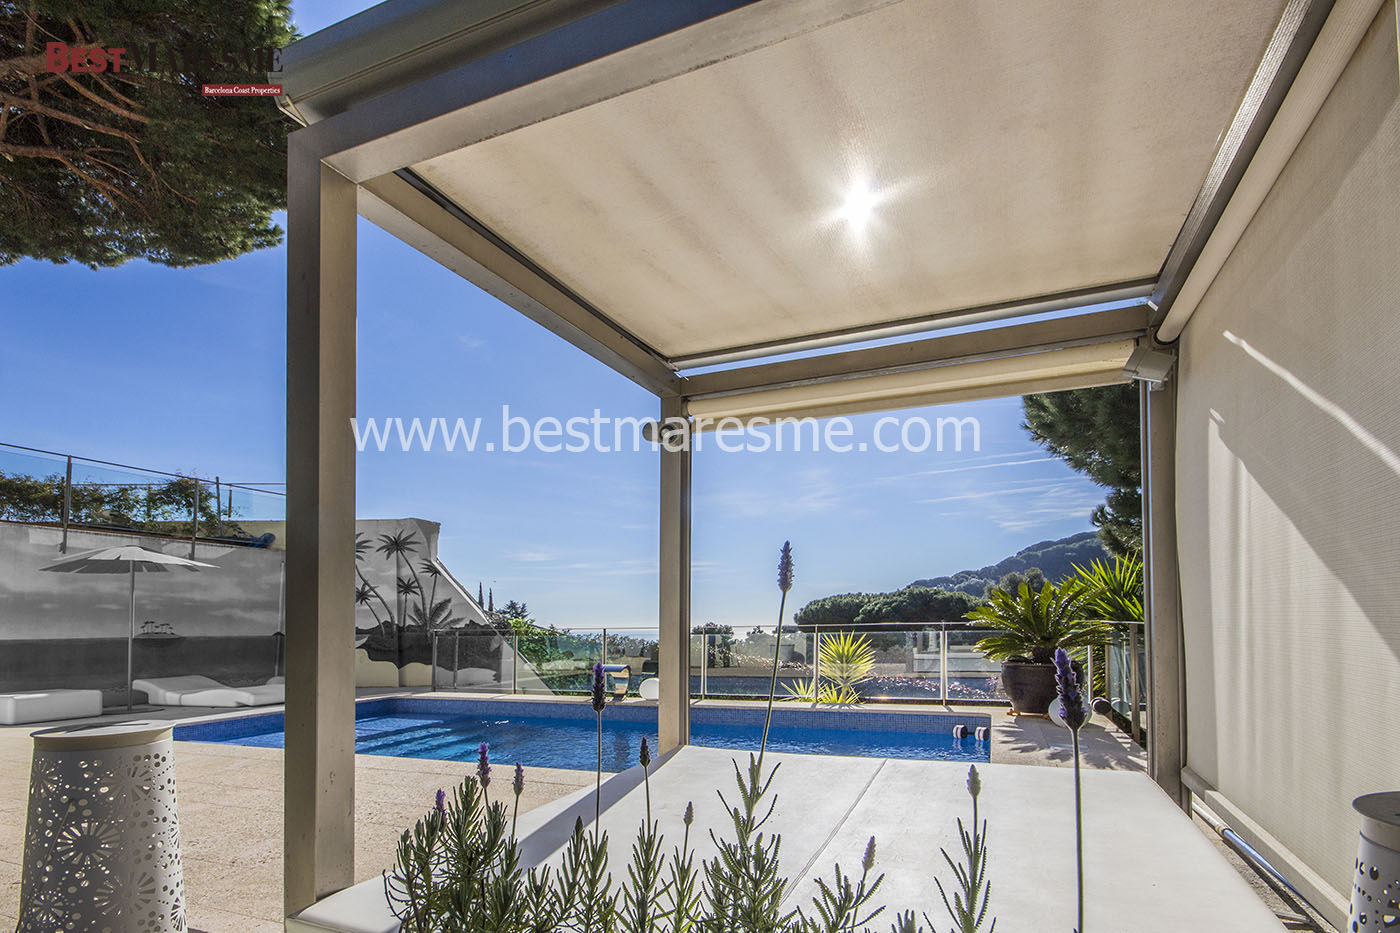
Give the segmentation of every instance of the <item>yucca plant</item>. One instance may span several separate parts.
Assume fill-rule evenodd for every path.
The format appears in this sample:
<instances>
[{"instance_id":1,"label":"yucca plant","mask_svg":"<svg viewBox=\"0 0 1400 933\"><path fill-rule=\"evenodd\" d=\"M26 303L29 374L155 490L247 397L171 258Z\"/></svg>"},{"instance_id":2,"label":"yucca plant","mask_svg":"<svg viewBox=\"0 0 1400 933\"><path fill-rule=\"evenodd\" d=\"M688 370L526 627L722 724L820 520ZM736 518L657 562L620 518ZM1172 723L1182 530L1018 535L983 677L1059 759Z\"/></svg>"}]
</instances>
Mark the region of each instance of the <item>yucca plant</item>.
<instances>
[{"instance_id":1,"label":"yucca plant","mask_svg":"<svg viewBox=\"0 0 1400 933\"><path fill-rule=\"evenodd\" d=\"M876 656L867 637L851 632L843 632L822 638L818 653L822 676L830 681L840 689L858 696L860 684L870 679L874 667Z\"/></svg>"},{"instance_id":2,"label":"yucca plant","mask_svg":"<svg viewBox=\"0 0 1400 933\"><path fill-rule=\"evenodd\" d=\"M1099 596L1099 590L1072 577L1058 585L1047 582L1037 593L1023 583L1014 594L1000 589L991 591L986 604L967 613L966 618L976 626L996 631L977 642L976 648L992 660L1026 659L1039 664L1051 664L1056 648L1074 649L1104 644L1111 634L1111 627L1099 620L1090 618L1093 601Z\"/></svg>"},{"instance_id":3,"label":"yucca plant","mask_svg":"<svg viewBox=\"0 0 1400 933\"><path fill-rule=\"evenodd\" d=\"M818 634L820 678L783 684L788 694L784 699L819 703L825 705L855 705L861 701L859 685L870 679L875 661L875 653L866 636L848 632L843 632L822 638Z\"/></svg>"},{"instance_id":4,"label":"yucca plant","mask_svg":"<svg viewBox=\"0 0 1400 933\"><path fill-rule=\"evenodd\" d=\"M813 679L784 682L783 686L787 693L782 699L789 701L803 702L842 706L859 704L861 697L850 688L831 683L822 683L818 687Z\"/></svg>"}]
</instances>

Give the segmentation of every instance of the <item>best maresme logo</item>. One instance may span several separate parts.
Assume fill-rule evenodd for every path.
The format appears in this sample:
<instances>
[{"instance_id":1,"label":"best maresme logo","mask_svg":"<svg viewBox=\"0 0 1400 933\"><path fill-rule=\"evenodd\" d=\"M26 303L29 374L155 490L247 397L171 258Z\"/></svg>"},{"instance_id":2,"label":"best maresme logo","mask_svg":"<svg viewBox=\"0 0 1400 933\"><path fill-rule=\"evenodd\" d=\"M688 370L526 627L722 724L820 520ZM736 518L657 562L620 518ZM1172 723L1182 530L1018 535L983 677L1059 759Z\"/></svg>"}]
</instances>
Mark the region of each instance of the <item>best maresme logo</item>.
<instances>
[{"instance_id":1,"label":"best maresme logo","mask_svg":"<svg viewBox=\"0 0 1400 933\"><path fill-rule=\"evenodd\" d=\"M240 71L247 73L274 73L281 71L280 48L247 48L219 55L204 47L179 47L153 43L144 48L88 46L71 46L63 42L50 42L45 45L46 72L55 73L90 74L132 72L203 75L217 70ZM282 84L237 83L201 83L203 96L234 97L274 97L282 94Z\"/></svg>"}]
</instances>

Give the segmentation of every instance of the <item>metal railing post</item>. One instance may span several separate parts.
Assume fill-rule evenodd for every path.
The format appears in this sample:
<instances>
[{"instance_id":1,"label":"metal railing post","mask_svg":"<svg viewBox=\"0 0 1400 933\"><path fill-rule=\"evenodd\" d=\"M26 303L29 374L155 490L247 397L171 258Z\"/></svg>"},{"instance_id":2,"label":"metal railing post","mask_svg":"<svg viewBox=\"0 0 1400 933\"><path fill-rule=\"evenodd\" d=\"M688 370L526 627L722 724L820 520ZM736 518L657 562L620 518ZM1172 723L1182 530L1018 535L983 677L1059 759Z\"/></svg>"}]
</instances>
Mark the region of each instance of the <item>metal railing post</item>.
<instances>
[{"instance_id":1,"label":"metal railing post","mask_svg":"<svg viewBox=\"0 0 1400 933\"><path fill-rule=\"evenodd\" d=\"M438 636L440 634L435 630L430 631L430 687L432 692L436 692L438 688L437 683Z\"/></svg>"},{"instance_id":2,"label":"metal railing post","mask_svg":"<svg viewBox=\"0 0 1400 933\"><path fill-rule=\"evenodd\" d=\"M66 470L62 501L62 540L60 548L61 553L67 553L68 545L68 535L71 513L72 473L72 456L68 455L66 459Z\"/></svg>"},{"instance_id":3,"label":"metal railing post","mask_svg":"<svg viewBox=\"0 0 1400 933\"><path fill-rule=\"evenodd\" d=\"M1139 700L1140 694L1140 678L1138 648L1139 634L1137 626L1130 626L1128 656L1128 701L1130 706L1131 720L1131 734L1134 741L1140 744L1145 743L1141 734L1141 720Z\"/></svg>"},{"instance_id":4,"label":"metal railing post","mask_svg":"<svg viewBox=\"0 0 1400 933\"><path fill-rule=\"evenodd\" d=\"M700 672L700 699L706 699L708 688L707 682L708 666L708 659L710 647L710 634L702 634L702 646Z\"/></svg>"},{"instance_id":5,"label":"metal railing post","mask_svg":"<svg viewBox=\"0 0 1400 933\"><path fill-rule=\"evenodd\" d=\"M948 668L948 632L947 625L940 626L939 636L940 698L945 706L950 706Z\"/></svg>"},{"instance_id":6,"label":"metal railing post","mask_svg":"<svg viewBox=\"0 0 1400 933\"><path fill-rule=\"evenodd\" d=\"M195 478L194 483L194 494L192 504L192 529L190 559L195 559L199 525L199 508L201 493L201 486L199 481Z\"/></svg>"},{"instance_id":7,"label":"metal railing post","mask_svg":"<svg viewBox=\"0 0 1400 933\"><path fill-rule=\"evenodd\" d=\"M818 704L819 699L821 670L820 669L820 642L821 634L819 626L814 626L812 646L812 655L813 677L812 682L813 696L812 707L815 708Z\"/></svg>"},{"instance_id":8,"label":"metal railing post","mask_svg":"<svg viewBox=\"0 0 1400 933\"><path fill-rule=\"evenodd\" d=\"M216 492L215 515L216 520L215 537L222 537L222 490L220 477L217 474L215 480Z\"/></svg>"},{"instance_id":9,"label":"metal railing post","mask_svg":"<svg viewBox=\"0 0 1400 933\"><path fill-rule=\"evenodd\" d=\"M518 693L519 649L519 634L512 634L511 638L512 646L512 672L511 691L513 695Z\"/></svg>"}]
</instances>

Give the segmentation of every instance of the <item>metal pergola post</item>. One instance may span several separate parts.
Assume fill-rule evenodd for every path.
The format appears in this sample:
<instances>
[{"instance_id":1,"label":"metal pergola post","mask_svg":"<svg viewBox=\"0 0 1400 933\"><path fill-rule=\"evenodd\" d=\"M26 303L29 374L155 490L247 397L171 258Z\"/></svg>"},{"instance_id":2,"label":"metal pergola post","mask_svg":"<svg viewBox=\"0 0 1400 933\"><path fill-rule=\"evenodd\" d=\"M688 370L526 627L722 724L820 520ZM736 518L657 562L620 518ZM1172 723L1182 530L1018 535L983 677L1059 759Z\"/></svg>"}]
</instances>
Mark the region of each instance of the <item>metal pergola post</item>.
<instances>
[{"instance_id":1,"label":"metal pergola post","mask_svg":"<svg viewBox=\"0 0 1400 933\"><path fill-rule=\"evenodd\" d=\"M1176 448L1176 383L1179 367L1164 384L1154 387L1142 383L1141 398L1145 623L1147 666L1147 742L1149 775L1178 805L1187 806L1187 794L1180 777L1186 764L1184 634L1181 612L1177 551L1175 458ZM1138 695L1133 693L1134 729L1137 733ZM1131 669L1137 669L1137 655L1134 649ZM1138 644L1134 627L1134 647Z\"/></svg>"},{"instance_id":2,"label":"metal pergola post","mask_svg":"<svg viewBox=\"0 0 1400 933\"><path fill-rule=\"evenodd\" d=\"M356 412L356 185L322 163L293 136L288 141L287 328L286 677L283 888L285 913L291 915L354 882L354 628L355 449L349 425Z\"/></svg>"},{"instance_id":3,"label":"metal pergola post","mask_svg":"<svg viewBox=\"0 0 1400 933\"><path fill-rule=\"evenodd\" d=\"M664 753L689 743L689 694L691 498L691 440L683 413L683 399L667 398L661 401L659 586L658 735L659 752Z\"/></svg>"}]
</instances>

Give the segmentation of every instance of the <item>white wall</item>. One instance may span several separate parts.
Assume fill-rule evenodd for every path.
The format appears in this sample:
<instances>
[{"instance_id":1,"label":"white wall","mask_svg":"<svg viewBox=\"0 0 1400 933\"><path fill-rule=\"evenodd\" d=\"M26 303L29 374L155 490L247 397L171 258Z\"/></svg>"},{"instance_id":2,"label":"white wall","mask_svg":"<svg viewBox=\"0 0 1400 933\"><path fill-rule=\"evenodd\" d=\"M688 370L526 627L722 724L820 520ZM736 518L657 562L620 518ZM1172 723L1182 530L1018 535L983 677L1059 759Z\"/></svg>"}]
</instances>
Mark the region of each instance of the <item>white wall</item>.
<instances>
[{"instance_id":1,"label":"white wall","mask_svg":"<svg viewBox=\"0 0 1400 933\"><path fill-rule=\"evenodd\" d=\"M1349 897L1358 823L1349 801L1362 793L1400 789L1400 87L1394 3L1385 6L1282 175L1194 315L1181 339L1177 456L1179 541L1187 672L1187 766L1224 795L1246 830L1314 887L1340 923Z\"/></svg>"}]
</instances>

